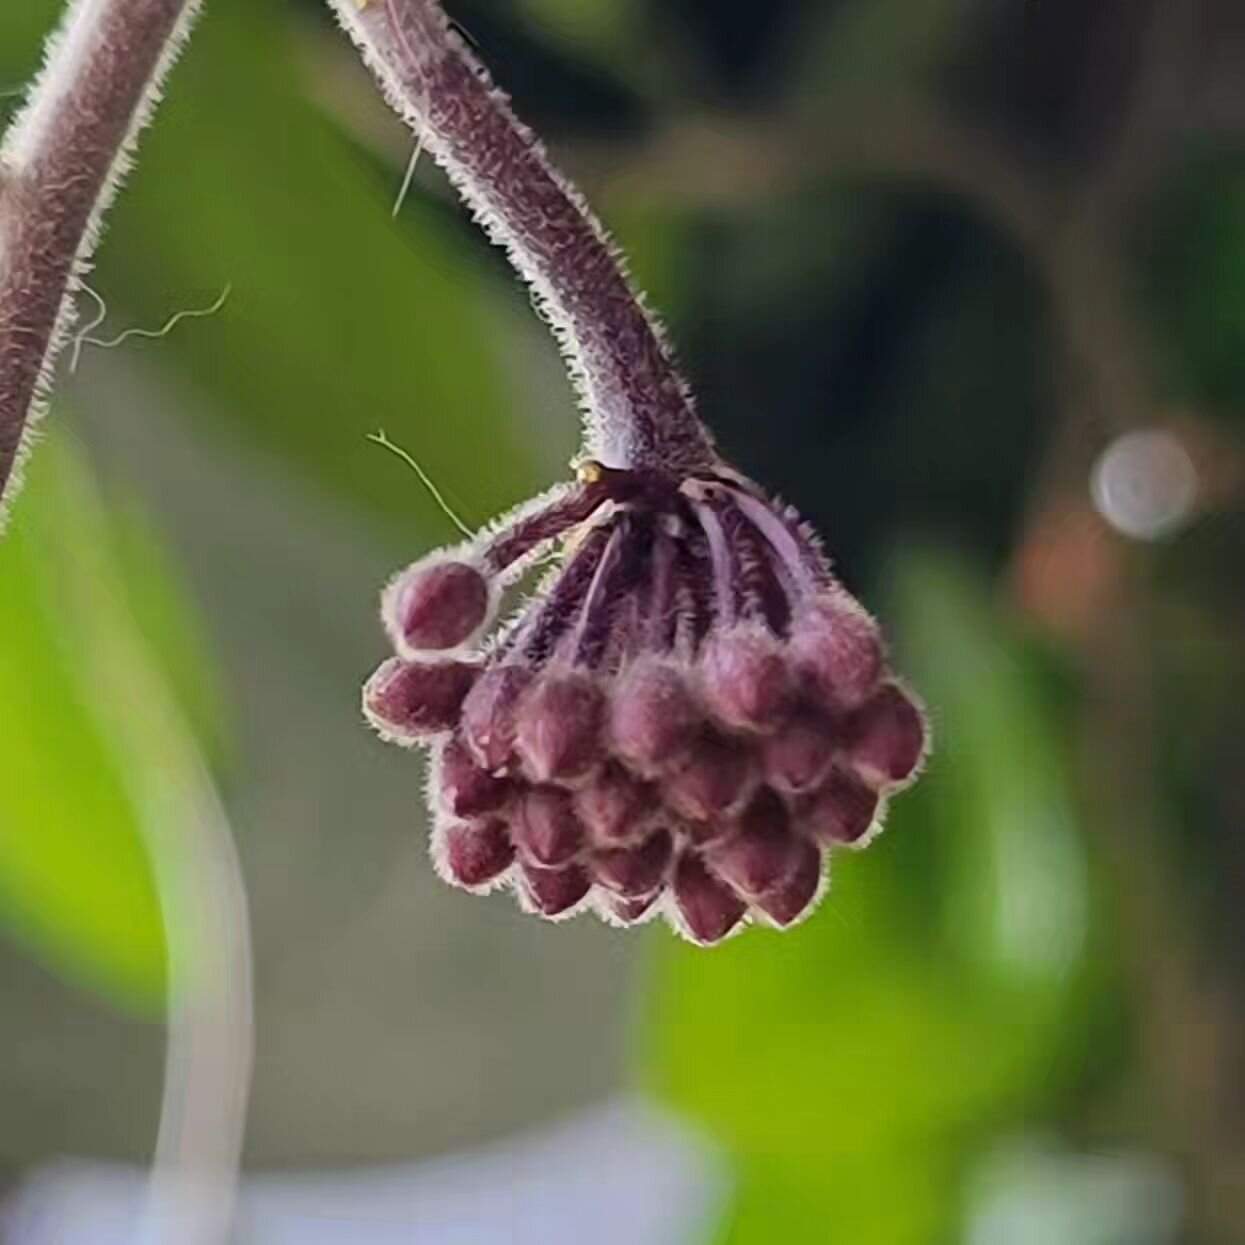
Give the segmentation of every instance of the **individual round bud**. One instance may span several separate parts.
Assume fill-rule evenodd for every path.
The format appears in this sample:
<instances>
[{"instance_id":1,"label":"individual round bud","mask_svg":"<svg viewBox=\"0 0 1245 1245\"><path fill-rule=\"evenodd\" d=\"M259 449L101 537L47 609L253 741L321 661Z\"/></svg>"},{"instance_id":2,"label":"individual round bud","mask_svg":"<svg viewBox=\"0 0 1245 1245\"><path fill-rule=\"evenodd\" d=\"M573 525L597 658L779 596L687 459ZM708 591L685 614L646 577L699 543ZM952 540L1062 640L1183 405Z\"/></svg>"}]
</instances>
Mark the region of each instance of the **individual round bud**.
<instances>
[{"instance_id":1,"label":"individual round bud","mask_svg":"<svg viewBox=\"0 0 1245 1245\"><path fill-rule=\"evenodd\" d=\"M816 788L827 775L834 757L834 734L826 718L808 709L798 711L773 734L760 741L761 770L764 780L775 789L787 795L797 795Z\"/></svg>"},{"instance_id":2,"label":"individual round bud","mask_svg":"<svg viewBox=\"0 0 1245 1245\"><path fill-rule=\"evenodd\" d=\"M889 683L871 700L854 714L845 725L845 750L852 767L872 786L886 787L902 783L913 776L923 758L926 742L925 725L922 712L898 686Z\"/></svg>"},{"instance_id":3,"label":"individual round bud","mask_svg":"<svg viewBox=\"0 0 1245 1245\"><path fill-rule=\"evenodd\" d=\"M609 733L613 749L630 767L642 774L653 775L668 767L694 740L701 726L702 718L681 671L673 663L651 658L636 661L623 672L614 688L610 704Z\"/></svg>"},{"instance_id":4,"label":"individual round bud","mask_svg":"<svg viewBox=\"0 0 1245 1245\"><path fill-rule=\"evenodd\" d=\"M683 827L683 836L690 845L700 849L721 841L730 836L736 828L735 818L731 816L704 821L695 821L685 820Z\"/></svg>"},{"instance_id":5,"label":"individual round bud","mask_svg":"<svg viewBox=\"0 0 1245 1245\"><path fill-rule=\"evenodd\" d=\"M604 710L604 698L597 684L587 676L576 672L545 676L534 685L520 707L516 740L517 750L529 775L536 781L571 783L586 777L602 757L601 732Z\"/></svg>"},{"instance_id":6,"label":"individual round bud","mask_svg":"<svg viewBox=\"0 0 1245 1245\"><path fill-rule=\"evenodd\" d=\"M553 788L531 788L518 801L512 832L515 844L524 860L538 865L552 867L563 865L576 856L584 843L584 832L567 793Z\"/></svg>"},{"instance_id":7,"label":"individual round bud","mask_svg":"<svg viewBox=\"0 0 1245 1245\"><path fill-rule=\"evenodd\" d=\"M820 889L823 875L823 854L816 844L802 839L796 841L797 862L789 878L753 902L775 925L787 928L813 909Z\"/></svg>"},{"instance_id":8,"label":"individual round bud","mask_svg":"<svg viewBox=\"0 0 1245 1245\"><path fill-rule=\"evenodd\" d=\"M706 860L715 873L745 899L752 899L776 887L789 878L798 862L797 840L792 833L786 808L773 792L763 792L749 806L741 818L737 830L729 839L716 843L706 850Z\"/></svg>"},{"instance_id":9,"label":"individual round bud","mask_svg":"<svg viewBox=\"0 0 1245 1245\"><path fill-rule=\"evenodd\" d=\"M616 764L610 763L598 770L575 794L576 810L594 843L603 847L622 846L633 842L642 835L657 804L656 794L653 788Z\"/></svg>"},{"instance_id":10,"label":"individual round bud","mask_svg":"<svg viewBox=\"0 0 1245 1245\"><path fill-rule=\"evenodd\" d=\"M427 738L451 729L456 725L463 701L478 673L476 667L459 662L408 663L398 658L391 658L382 663L366 683L363 693L363 708L365 715L375 728L387 737L405 741Z\"/></svg>"},{"instance_id":11,"label":"individual round bud","mask_svg":"<svg viewBox=\"0 0 1245 1245\"><path fill-rule=\"evenodd\" d=\"M484 626L491 612L492 594L489 581L477 567L469 563L437 557L412 564L386 588L382 603L383 620L396 650L405 656L454 648L466 643Z\"/></svg>"},{"instance_id":12,"label":"individual round bud","mask_svg":"<svg viewBox=\"0 0 1245 1245\"><path fill-rule=\"evenodd\" d=\"M577 864L559 869L548 869L521 861L522 895L533 910L551 918L569 914L587 895L591 887L591 880L587 872Z\"/></svg>"},{"instance_id":13,"label":"individual round bud","mask_svg":"<svg viewBox=\"0 0 1245 1245\"><path fill-rule=\"evenodd\" d=\"M655 833L637 847L602 850L592 856L592 867L596 880L603 886L625 897L639 897L653 894L664 881L673 853L673 842L669 831L662 830Z\"/></svg>"},{"instance_id":14,"label":"individual round bud","mask_svg":"<svg viewBox=\"0 0 1245 1245\"><path fill-rule=\"evenodd\" d=\"M676 767L665 777L664 790L668 803L691 821L719 823L741 809L756 786L756 767L753 753L739 743L705 732L692 744Z\"/></svg>"},{"instance_id":15,"label":"individual round bud","mask_svg":"<svg viewBox=\"0 0 1245 1245\"><path fill-rule=\"evenodd\" d=\"M817 791L797 801L794 812L799 829L827 845L854 845L862 841L874 823L878 812L879 798L876 792L858 779L836 770Z\"/></svg>"},{"instance_id":16,"label":"individual round bud","mask_svg":"<svg viewBox=\"0 0 1245 1245\"><path fill-rule=\"evenodd\" d=\"M693 853L686 853L677 862L674 875L673 891L682 928L692 940L703 945L709 945L720 941L745 917L747 906L732 889L708 870L700 857Z\"/></svg>"},{"instance_id":17,"label":"individual round bud","mask_svg":"<svg viewBox=\"0 0 1245 1245\"><path fill-rule=\"evenodd\" d=\"M490 818L479 822L452 822L438 829L434 837L434 856L439 872L447 882L469 889L482 888L497 880L512 865L514 852L505 823L501 819Z\"/></svg>"},{"instance_id":18,"label":"individual round bud","mask_svg":"<svg viewBox=\"0 0 1245 1245\"><path fill-rule=\"evenodd\" d=\"M478 678L463 702L461 720L466 741L477 761L490 772L502 770L513 761L517 728L517 712L520 701L534 679L531 671L522 666L503 665L486 669Z\"/></svg>"},{"instance_id":19,"label":"individual round bud","mask_svg":"<svg viewBox=\"0 0 1245 1245\"><path fill-rule=\"evenodd\" d=\"M603 900L602 913L617 923L625 926L639 923L656 915L658 910L656 904L662 893L658 891L650 895L633 898L611 897Z\"/></svg>"},{"instance_id":20,"label":"individual round bud","mask_svg":"<svg viewBox=\"0 0 1245 1245\"><path fill-rule=\"evenodd\" d=\"M471 818L497 810L507 801L513 789L513 783L508 779L495 776L477 763L463 740L457 737L447 742L437 758L433 782L434 789L444 807L458 817Z\"/></svg>"},{"instance_id":21,"label":"individual round bud","mask_svg":"<svg viewBox=\"0 0 1245 1245\"><path fill-rule=\"evenodd\" d=\"M790 668L774 636L759 626L740 626L711 637L706 643L700 659L699 680L702 697L711 714L727 729L766 732L779 726L790 710L794 697L794 685Z\"/></svg>"},{"instance_id":22,"label":"individual round bud","mask_svg":"<svg viewBox=\"0 0 1245 1245\"><path fill-rule=\"evenodd\" d=\"M797 669L811 680L818 694L828 706L838 709L850 709L862 703L876 687L882 669L883 651L880 634L874 621L850 595L841 590L821 594L804 605L793 620L789 644Z\"/></svg>"}]
</instances>

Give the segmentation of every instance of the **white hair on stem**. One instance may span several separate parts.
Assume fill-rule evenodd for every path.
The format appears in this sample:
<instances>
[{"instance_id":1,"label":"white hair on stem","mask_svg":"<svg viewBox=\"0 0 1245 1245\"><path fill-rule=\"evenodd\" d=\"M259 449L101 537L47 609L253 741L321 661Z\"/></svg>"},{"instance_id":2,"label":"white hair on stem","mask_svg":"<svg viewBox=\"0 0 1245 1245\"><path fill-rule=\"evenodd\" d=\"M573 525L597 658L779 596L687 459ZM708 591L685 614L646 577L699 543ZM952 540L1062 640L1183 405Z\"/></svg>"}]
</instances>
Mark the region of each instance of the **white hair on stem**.
<instances>
[{"instance_id":1,"label":"white hair on stem","mask_svg":"<svg viewBox=\"0 0 1245 1245\"><path fill-rule=\"evenodd\" d=\"M75 317L74 296L82 286L105 214L131 164L136 140L159 100L161 84L189 33L202 0L73 0L47 44L44 65L0 145L0 532L18 486L37 422L47 407L56 357L67 338Z\"/></svg>"}]
</instances>

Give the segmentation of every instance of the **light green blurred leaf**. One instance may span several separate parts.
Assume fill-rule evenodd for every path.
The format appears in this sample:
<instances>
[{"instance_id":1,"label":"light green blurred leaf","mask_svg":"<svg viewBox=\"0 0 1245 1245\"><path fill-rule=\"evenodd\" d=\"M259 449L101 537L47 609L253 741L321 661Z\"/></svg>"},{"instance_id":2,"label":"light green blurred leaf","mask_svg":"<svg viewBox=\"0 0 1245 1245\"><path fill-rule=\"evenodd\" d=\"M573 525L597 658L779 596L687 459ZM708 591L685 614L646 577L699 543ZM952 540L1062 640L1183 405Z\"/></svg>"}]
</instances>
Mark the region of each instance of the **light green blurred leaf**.
<instances>
[{"instance_id":1,"label":"light green blurred leaf","mask_svg":"<svg viewBox=\"0 0 1245 1245\"><path fill-rule=\"evenodd\" d=\"M170 553L144 511L126 497L110 499L110 552L115 561L118 586L138 634L142 637L149 655L198 746L207 758L219 766L229 760L229 724L217 670L190 595L184 591Z\"/></svg>"},{"instance_id":2,"label":"light green blurred leaf","mask_svg":"<svg viewBox=\"0 0 1245 1245\"><path fill-rule=\"evenodd\" d=\"M6 92L0 100L0 116L11 113L20 107L22 90L40 64L40 49L43 34L49 30L63 6L47 0L41 2L17 6L8 5L0 16L0 29L4 36L0 46L0 91Z\"/></svg>"},{"instance_id":3,"label":"light green blurred leaf","mask_svg":"<svg viewBox=\"0 0 1245 1245\"><path fill-rule=\"evenodd\" d=\"M375 92L367 78L317 77L320 59L339 52L345 68L355 67L350 47L326 27L320 52L300 62L298 29L279 5L220 0L209 7L145 147L140 170L117 212L101 262L100 285L143 322L158 323L171 308L197 304L231 281L234 293L221 313L165 342L236 429L284 463L298 464L373 513L444 533L445 519L410 474L365 440L379 426L412 452L476 522L529 491L532 459L516 436L505 370L507 341L490 308L495 299L523 300L517 285L483 262L483 247L437 208L412 195L397 221L389 213L401 171L379 167L334 127L313 93L359 91L370 104ZM575 419L568 389L567 420Z\"/></svg>"},{"instance_id":4,"label":"light green blurred leaf","mask_svg":"<svg viewBox=\"0 0 1245 1245\"><path fill-rule=\"evenodd\" d=\"M77 574L81 545L107 539L97 528L72 532L74 501L62 451L51 442L41 445L0 547L0 749L5 760L0 792L0 921L59 969L136 1004L159 999L163 989L164 943L158 902L122 771L128 761L105 736L79 652L95 623L72 614L65 581Z\"/></svg>"},{"instance_id":5,"label":"light green blurred leaf","mask_svg":"<svg viewBox=\"0 0 1245 1245\"><path fill-rule=\"evenodd\" d=\"M162 913L140 824L139 777L158 770L161 784L176 786L179 777L169 762L170 704L175 701L219 743L222 733L211 675L190 609L176 590L158 542L132 509L110 514L101 507L84 466L61 441L41 443L0 548L0 751L5 761L0 790L0 923L54 969L127 1007L150 1012L163 1000L166 952ZM125 654L139 652L156 683L127 678Z\"/></svg>"},{"instance_id":6,"label":"light green blurred leaf","mask_svg":"<svg viewBox=\"0 0 1245 1245\"><path fill-rule=\"evenodd\" d=\"M669 942L660 947L642 1046L643 1078L659 1095L709 1128L737 1156L742 1184L727 1240L933 1242L950 1229L958 1212L958 1173L980 1129L1032 1109L1056 1084L1052 1071L1063 1043L1075 1040L1079 976L1086 936L1088 874L1070 809L1069 778L1058 744L1059 723L1034 665L976 575L953 562L918 552L894 561L894 628L915 683L929 699L938 748L919 789L895 801L887 834L865 856L836 855L832 893L815 918L786 935L756 929L710 953ZM791 1186L780 1197L790 1222L776 1235L764 1211L779 1195L775 1182Z\"/></svg>"},{"instance_id":7,"label":"light green blurred leaf","mask_svg":"<svg viewBox=\"0 0 1245 1245\"><path fill-rule=\"evenodd\" d=\"M1088 864L1076 824L1065 737L1040 673L1002 609L996 608L970 568L951 557L926 553L903 557L894 568L891 599L906 670L930 702L942 744L930 806L935 831L955 845L943 880L946 935L965 964L976 965L1002 982L1018 982L1058 989L1082 952L1088 932Z\"/></svg>"}]
</instances>

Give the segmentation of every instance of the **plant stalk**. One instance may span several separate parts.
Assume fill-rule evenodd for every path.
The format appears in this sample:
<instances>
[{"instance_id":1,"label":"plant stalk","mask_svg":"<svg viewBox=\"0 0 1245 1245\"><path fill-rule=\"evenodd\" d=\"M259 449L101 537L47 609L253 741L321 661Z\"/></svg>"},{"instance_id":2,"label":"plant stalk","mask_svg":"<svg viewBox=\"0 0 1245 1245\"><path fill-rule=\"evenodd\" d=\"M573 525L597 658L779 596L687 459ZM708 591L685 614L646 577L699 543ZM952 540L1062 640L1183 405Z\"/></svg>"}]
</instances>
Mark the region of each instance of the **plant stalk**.
<instances>
[{"instance_id":1,"label":"plant stalk","mask_svg":"<svg viewBox=\"0 0 1245 1245\"><path fill-rule=\"evenodd\" d=\"M48 44L45 65L0 146L0 526L16 488L33 427L47 401L55 358L73 318L72 301L100 233L103 218L129 165L134 144L159 95L159 86L189 30L201 0L74 0Z\"/></svg>"},{"instance_id":2,"label":"plant stalk","mask_svg":"<svg viewBox=\"0 0 1245 1245\"><path fill-rule=\"evenodd\" d=\"M685 473L717 462L708 431L696 416L689 388L677 371L662 331L628 278L618 253L582 198L550 162L541 144L514 114L506 98L456 32L438 0L329 0L341 23L354 40L389 101L445 171L492 240L505 248L563 349L586 416L585 451L609 465Z\"/></svg>"}]
</instances>

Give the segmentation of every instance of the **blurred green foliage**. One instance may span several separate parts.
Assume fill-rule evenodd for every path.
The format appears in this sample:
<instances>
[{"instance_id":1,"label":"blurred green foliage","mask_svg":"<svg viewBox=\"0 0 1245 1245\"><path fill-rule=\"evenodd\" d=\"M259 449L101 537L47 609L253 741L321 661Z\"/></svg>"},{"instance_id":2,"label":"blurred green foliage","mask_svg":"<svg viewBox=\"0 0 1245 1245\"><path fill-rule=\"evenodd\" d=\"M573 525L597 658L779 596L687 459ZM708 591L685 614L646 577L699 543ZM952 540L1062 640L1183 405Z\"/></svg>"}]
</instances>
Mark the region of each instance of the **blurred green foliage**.
<instances>
[{"instance_id":1,"label":"blurred green foliage","mask_svg":"<svg viewBox=\"0 0 1245 1245\"><path fill-rule=\"evenodd\" d=\"M165 944L161 909L143 830L141 774L166 767L166 755L134 731L117 730L117 718L163 718L141 681L121 681L120 696L110 704L101 702L118 684L98 678L101 662L120 676L117 654L137 648L155 666L208 740L223 737L213 681L194 617L149 527L131 506L105 509L78 451L57 437L40 445L0 551L0 701L8 710L0 719L0 753L6 760L0 788L0 922L56 968L128 1007L151 1012L164 1000Z\"/></svg>"},{"instance_id":2,"label":"blurred green foliage","mask_svg":"<svg viewBox=\"0 0 1245 1245\"><path fill-rule=\"evenodd\" d=\"M711 954L685 946L662 947L645 1034L646 1080L656 1092L702 1122L737 1158L742 1183L725 1238L733 1244L860 1239L892 1245L947 1239L957 1219L962 1179L986 1131L1022 1127L1058 1089L1061 1054L1082 1042L1090 909L1089 867L1076 823L1061 715L1050 694L1049 673L999 611L978 571L946 556L920 550L894 558L891 615L905 669L926 695L935 728L935 751L923 784L895 802L884 838L865 856L835 855L830 893L815 917L790 934L753 931Z\"/></svg>"},{"instance_id":3,"label":"blurred green foliage","mask_svg":"<svg viewBox=\"0 0 1245 1245\"><path fill-rule=\"evenodd\" d=\"M321 483L381 519L443 530L444 518L398 468L365 440L379 426L417 455L434 478L471 484L460 505L478 519L514 502L535 484L530 455L499 415L512 379L501 335L480 331L481 322L505 322L493 306L518 292L508 275L478 258L484 248L434 204L412 196L396 229L389 215L398 181L337 129L315 91L316 51L288 6L217 0L208 7L176 73L175 87L143 141L143 157L110 219L109 236L91 280L117 321L159 326L176 310L208 305L227 284L233 290L221 312L178 338L178 365L213 410L275 460L306 469ZM61 7L55 0L33 0L0 13L0 78L20 81L29 74L39 40Z\"/></svg>"},{"instance_id":4,"label":"blurred green foliage","mask_svg":"<svg viewBox=\"0 0 1245 1245\"><path fill-rule=\"evenodd\" d=\"M158 325L175 310L208 303L228 283L233 291L219 314L158 345L132 343L129 350L175 363L197 400L188 403L285 468L295 468L372 518L429 534L445 532L446 519L402 466L366 441L380 427L417 457L469 517L480 520L529 492L546 450L527 451L501 414L522 362L498 303L522 304L516 285L478 240L435 201L414 195L395 227L388 210L397 186L389 171L344 132L314 90L317 26L285 5L216 0L206 12L115 213L92 284L109 306L105 337L124 324ZM40 447L0 556L0 704L23 709L0 718L6 774L0 795L0 905L6 925L50 962L126 1007L148 1010L161 1002L165 947L149 862L139 829L135 775L168 759L98 711L98 658L121 638L100 633L111 627L161 665L162 695L177 701L204 756L221 763L230 749L219 690L199 632L197 611L178 588L162 538L128 498L97 504L80 454L61 441ZM42 41L63 7L55 0L40 0L0 11L0 82L21 83L36 69ZM135 688L134 702L108 710L158 717ZM567 443L574 425L567 389Z\"/></svg>"}]
</instances>

